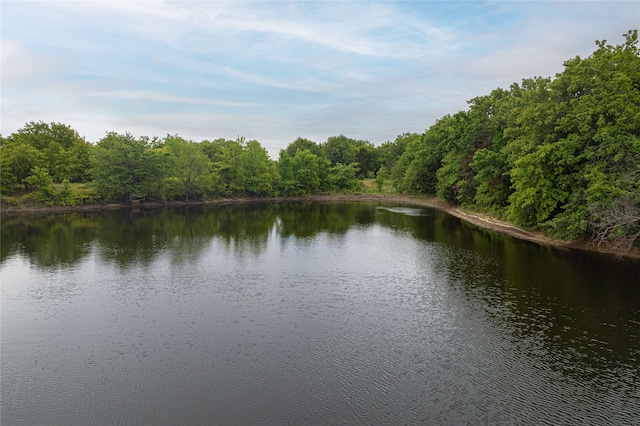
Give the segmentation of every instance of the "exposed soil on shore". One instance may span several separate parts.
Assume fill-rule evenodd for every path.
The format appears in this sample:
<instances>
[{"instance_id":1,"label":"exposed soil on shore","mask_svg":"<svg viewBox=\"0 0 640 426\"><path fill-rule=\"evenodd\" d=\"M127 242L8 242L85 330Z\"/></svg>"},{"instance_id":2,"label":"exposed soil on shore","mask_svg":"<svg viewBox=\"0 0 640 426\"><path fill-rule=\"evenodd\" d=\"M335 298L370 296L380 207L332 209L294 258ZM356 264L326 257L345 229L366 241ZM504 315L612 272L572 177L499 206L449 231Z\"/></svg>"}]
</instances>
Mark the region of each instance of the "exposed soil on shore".
<instances>
[{"instance_id":1,"label":"exposed soil on shore","mask_svg":"<svg viewBox=\"0 0 640 426\"><path fill-rule=\"evenodd\" d=\"M459 206L446 203L435 197L428 198L394 194L333 194L299 197L283 197L218 199L203 201L181 202L177 201L167 202L145 202L141 204L144 209L176 206L214 204L265 203L300 201L366 201L389 202L415 205L433 208L444 211L462 220L484 229L547 246L588 251L628 258L640 259L640 247L634 247L631 251L620 252L602 245L598 245L592 241L567 241L551 238L542 233L523 229L511 224L480 213L467 211ZM93 204L74 206L44 206L40 205L20 206L7 206L3 205L0 209L0 216L9 216L54 213L90 212L116 210L133 208L130 203L125 204Z\"/></svg>"}]
</instances>

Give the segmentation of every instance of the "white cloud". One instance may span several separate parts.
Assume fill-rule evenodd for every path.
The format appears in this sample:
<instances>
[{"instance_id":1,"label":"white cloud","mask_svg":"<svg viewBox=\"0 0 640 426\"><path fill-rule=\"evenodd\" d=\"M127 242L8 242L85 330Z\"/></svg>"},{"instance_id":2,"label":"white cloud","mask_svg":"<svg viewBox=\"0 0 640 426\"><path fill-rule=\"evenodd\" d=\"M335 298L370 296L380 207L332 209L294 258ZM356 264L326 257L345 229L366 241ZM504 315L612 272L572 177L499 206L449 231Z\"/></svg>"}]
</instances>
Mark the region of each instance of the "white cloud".
<instances>
[{"instance_id":1,"label":"white cloud","mask_svg":"<svg viewBox=\"0 0 640 426\"><path fill-rule=\"evenodd\" d=\"M108 131L128 131L151 136L177 133L190 139L245 136L259 140L273 155L300 135L321 142L339 133L379 143L405 132L421 132L443 115L465 109L467 100L532 76L551 76L562 69L562 62L576 55L588 55L595 49L594 40L605 38L616 44L622 41L621 34L637 26L639 2L393 2L162 2L152 1L110 2L2 2L2 109L1 132L7 135L33 120L65 122L94 142Z\"/></svg>"},{"instance_id":2,"label":"white cloud","mask_svg":"<svg viewBox=\"0 0 640 426\"><path fill-rule=\"evenodd\" d=\"M62 69L64 65L63 61L51 55L47 55L37 54L28 50L21 42L9 39L2 39L0 42L1 60L0 64L3 87L17 86L23 84L29 84Z\"/></svg>"},{"instance_id":3,"label":"white cloud","mask_svg":"<svg viewBox=\"0 0 640 426\"><path fill-rule=\"evenodd\" d=\"M257 107L262 104L256 103L250 103L211 99L204 97L198 97L176 96L151 91L129 90L117 90L113 91L100 91L90 92L86 94L87 96L105 99L132 100L137 100L147 102L161 102L173 104L215 105L216 106L239 107Z\"/></svg>"},{"instance_id":4,"label":"white cloud","mask_svg":"<svg viewBox=\"0 0 640 426\"><path fill-rule=\"evenodd\" d=\"M299 8L291 8L279 3L272 3L254 8L248 8L241 2L234 3L220 2L185 3L193 10L192 21L203 28L213 29L217 32L232 32L263 33L311 43L340 52L377 57L413 57L430 53L437 53L437 49L447 49L451 37L442 29L435 28L407 16L398 14L395 10L384 3L355 4L347 2L314 3L313 14L299 13ZM404 42L399 44L375 33L379 31L392 32L402 37ZM423 44L424 38L408 39L404 36L409 30L431 38L430 44ZM402 28L398 27L401 22Z\"/></svg>"}]
</instances>

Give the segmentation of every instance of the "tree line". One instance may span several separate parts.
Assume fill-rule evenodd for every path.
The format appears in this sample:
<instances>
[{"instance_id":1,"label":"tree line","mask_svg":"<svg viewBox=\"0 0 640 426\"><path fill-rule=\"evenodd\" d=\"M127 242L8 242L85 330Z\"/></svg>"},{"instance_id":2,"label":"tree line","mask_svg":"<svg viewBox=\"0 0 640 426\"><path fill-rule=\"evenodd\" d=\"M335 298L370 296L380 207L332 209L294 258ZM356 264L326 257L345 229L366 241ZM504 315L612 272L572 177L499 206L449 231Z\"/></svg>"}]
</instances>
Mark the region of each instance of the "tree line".
<instances>
[{"instance_id":1,"label":"tree line","mask_svg":"<svg viewBox=\"0 0 640 426\"><path fill-rule=\"evenodd\" d=\"M135 137L130 134L109 133L95 144L87 143L72 127L59 123L32 122L7 137L0 137L0 192L10 195L19 186L31 191L32 198L58 203L124 201L132 197L163 200L245 196L292 196L341 191L359 191L361 178L376 178L379 186L388 178L398 192L436 195L446 201L480 209L528 228L541 230L555 237L571 239L587 236L603 241L615 241L627 248L640 241L640 60L637 29L625 34L625 43L614 46L598 40L596 50L587 58L576 57L566 61L563 70L553 78L533 77L470 100L467 110L444 116L422 134L406 133L378 146L341 135L328 138L323 144L299 137L280 152L278 160L271 160L258 141L217 139L194 142L173 134L162 138Z\"/></svg>"},{"instance_id":2,"label":"tree line","mask_svg":"<svg viewBox=\"0 0 640 426\"><path fill-rule=\"evenodd\" d=\"M240 137L234 140L219 139L196 142L172 134L162 138L136 137L129 133L109 132L95 144L89 143L67 124L28 122L24 127L7 137L0 137L0 192L7 195L27 191L30 198L50 203L69 204L88 202L124 202L134 198L143 198L149 200L190 200L221 197L299 196L337 191L359 191L362 178L375 176L380 167L385 146L377 147L367 141L351 139L343 135L330 137L321 144L299 137L281 151L277 161L270 159L267 152L258 141Z\"/></svg>"}]
</instances>

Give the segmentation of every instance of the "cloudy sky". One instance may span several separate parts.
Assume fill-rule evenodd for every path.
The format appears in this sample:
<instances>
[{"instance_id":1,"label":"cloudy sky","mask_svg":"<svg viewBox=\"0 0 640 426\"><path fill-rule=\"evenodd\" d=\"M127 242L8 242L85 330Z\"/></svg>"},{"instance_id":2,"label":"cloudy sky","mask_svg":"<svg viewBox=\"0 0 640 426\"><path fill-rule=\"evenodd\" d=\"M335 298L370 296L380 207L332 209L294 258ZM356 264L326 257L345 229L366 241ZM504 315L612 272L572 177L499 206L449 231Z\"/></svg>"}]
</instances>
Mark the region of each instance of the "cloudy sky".
<instances>
[{"instance_id":1,"label":"cloudy sky","mask_svg":"<svg viewBox=\"0 0 640 426\"><path fill-rule=\"evenodd\" d=\"M30 121L61 122L71 126L89 141L96 142L108 131L130 132L136 136L177 134L191 140L244 137L258 140L275 159L279 150L299 136L320 142L339 134L379 144L406 132L422 132L443 115L465 109L467 100L533 76L552 76L561 71L563 62L577 55L589 56L595 48L595 39L621 44L623 32L640 27L640 1L576 1L446 1L317 1L234 1L1 1L1 134L6 136Z\"/></svg>"}]
</instances>

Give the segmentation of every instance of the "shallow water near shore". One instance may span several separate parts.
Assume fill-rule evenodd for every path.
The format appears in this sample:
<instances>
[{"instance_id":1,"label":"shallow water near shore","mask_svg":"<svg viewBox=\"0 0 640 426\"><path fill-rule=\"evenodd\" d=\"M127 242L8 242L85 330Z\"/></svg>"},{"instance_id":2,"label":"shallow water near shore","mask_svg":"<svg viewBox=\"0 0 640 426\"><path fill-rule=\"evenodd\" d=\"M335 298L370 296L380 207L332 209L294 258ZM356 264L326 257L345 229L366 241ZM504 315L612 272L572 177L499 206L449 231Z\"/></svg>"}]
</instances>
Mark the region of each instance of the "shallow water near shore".
<instances>
[{"instance_id":1,"label":"shallow water near shore","mask_svg":"<svg viewBox=\"0 0 640 426\"><path fill-rule=\"evenodd\" d=\"M133 212L82 213L3 220L2 230L1 355L1 424L390 424L632 424L640 422L640 263L536 245L478 229L442 212L416 206L363 202L359 203L300 203L202 207Z\"/></svg>"}]
</instances>

